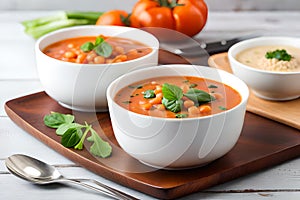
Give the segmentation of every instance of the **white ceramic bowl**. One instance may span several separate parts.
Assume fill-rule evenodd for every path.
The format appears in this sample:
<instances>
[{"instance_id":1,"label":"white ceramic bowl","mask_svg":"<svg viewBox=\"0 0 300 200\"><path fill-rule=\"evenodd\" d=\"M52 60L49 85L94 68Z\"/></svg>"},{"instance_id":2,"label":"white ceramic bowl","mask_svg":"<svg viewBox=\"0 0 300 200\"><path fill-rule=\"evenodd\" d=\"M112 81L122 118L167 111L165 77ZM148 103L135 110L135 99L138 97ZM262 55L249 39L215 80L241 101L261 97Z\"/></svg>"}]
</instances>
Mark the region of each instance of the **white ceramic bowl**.
<instances>
[{"instance_id":1,"label":"white ceramic bowl","mask_svg":"<svg viewBox=\"0 0 300 200\"><path fill-rule=\"evenodd\" d=\"M279 45L292 46L300 49L300 38L286 37L269 37L260 37L246 40L238 43L234 45L229 49L228 54L229 61L233 72L236 76L245 81L247 85L251 88L254 94L259 97L268 100L274 100L281 101L294 99L300 97L300 72L276 72L257 69L246 65L241 63L236 60L236 55L240 52L246 49L258 46Z\"/></svg>"},{"instance_id":2,"label":"white ceramic bowl","mask_svg":"<svg viewBox=\"0 0 300 200\"><path fill-rule=\"evenodd\" d=\"M179 169L197 167L208 163L222 156L231 150L236 143L240 135L244 120L244 118L249 91L245 83L233 75L224 71L213 68L200 66L184 65L164 65L153 68L149 68L135 71L122 76L112 82L108 88L107 93L109 111L115 136L120 146L129 154L143 163L157 168L172 169ZM235 89L241 94L242 98L241 102L234 108L221 113L205 117L176 119L153 117L135 113L127 110L118 105L114 100L115 95L120 89L137 81L152 78L171 75L178 76L194 76L203 77L225 83Z\"/></svg>"},{"instance_id":3,"label":"white ceramic bowl","mask_svg":"<svg viewBox=\"0 0 300 200\"><path fill-rule=\"evenodd\" d=\"M158 56L159 42L154 36L147 32L137 29L127 27L111 26L76 26L78 27L67 28L56 31L46 35L39 39L36 43L36 63L39 77L46 93L65 107L81 111L88 111L92 112L97 111L104 111L108 109L107 106L106 90L108 86L113 80L122 75L133 70L157 65L158 61ZM44 54L42 51L45 47L55 42L65 39L80 36L95 36L101 34L108 36L113 36L131 39L142 43L152 48L152 52L149 54L140 58L124 62L109 64L80 64L61 61L50 57Z\"/></svg>"}]
</instances>

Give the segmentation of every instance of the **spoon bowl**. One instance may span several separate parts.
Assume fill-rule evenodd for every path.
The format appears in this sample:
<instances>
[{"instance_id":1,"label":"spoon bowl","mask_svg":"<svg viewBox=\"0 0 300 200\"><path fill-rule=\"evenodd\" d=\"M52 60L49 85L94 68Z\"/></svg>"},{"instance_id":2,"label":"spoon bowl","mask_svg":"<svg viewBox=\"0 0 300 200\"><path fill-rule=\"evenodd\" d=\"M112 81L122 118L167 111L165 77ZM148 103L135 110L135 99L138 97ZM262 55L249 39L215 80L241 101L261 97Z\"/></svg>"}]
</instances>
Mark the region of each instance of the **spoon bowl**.
<instances>
[{"instance_id":1,"label":"spoon bowl","mask_svg":"<svg viewBox=\"0 0 300 200\"><path fill-rule=\"evenodd\" d=\"M68 179L62 176L58 170L53 166L41 161L23 154L16 154L9 157L5 160L5 164L8 170L13 174L23 179L31 182L37 184L63 183L64 182L70 183L74 183L107 195L116 199L132 200L137 199L129 195L117 190L112 188L97 181L92 179ZM84 182L89 182L95 184L97 187L86 183Z\"/></svg>"}]
</instances>

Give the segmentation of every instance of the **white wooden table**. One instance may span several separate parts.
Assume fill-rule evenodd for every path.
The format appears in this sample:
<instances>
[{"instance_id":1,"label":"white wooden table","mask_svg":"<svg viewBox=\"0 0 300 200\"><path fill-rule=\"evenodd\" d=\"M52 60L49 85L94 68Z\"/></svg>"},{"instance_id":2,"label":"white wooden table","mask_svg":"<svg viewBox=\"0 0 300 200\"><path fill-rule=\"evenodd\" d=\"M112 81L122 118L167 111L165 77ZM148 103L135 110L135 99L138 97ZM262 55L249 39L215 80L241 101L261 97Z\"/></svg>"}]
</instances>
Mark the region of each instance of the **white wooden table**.
<instances>
[{"instance_id":1,"label":"white wooden table","mask_svg":"<svg viewBox=\"0 0 300 200\"><path fill-rule=\"evenodd\" d=\"M0 16L0 129L0 199L20 199L24 200L41 199L45 200L62 199L66 200L83 199L103 199L107 197L76 187L54 185L43 187L34 185L17 178L9 173L4 164L5 158L13 154L18 153L27 154L45 161L58 167L62 174L68 177L81 177L92 178L125 192L129 193L140 199L154 199L152 197L110 181L82 168L59 154L15 125L6 114L3 107L5 102L16 97L22 96L43 90L38 78L35 66L34 49L34 45L35 41L23 33L23 28L19 22L26 19L30 19L46 15L52 14L52 11L45 12L35 11L1 11ZM235 180L183 198L181 199L242 199L246 200L251 199L300 199L300 158L298 158L273 167ZM207 25L202 33L197 36L206 41L210 41L234 37L249 31L262 30L266 33L274 34L300 36L300 12L210 12Z\"/></svg>"}]
</instances>

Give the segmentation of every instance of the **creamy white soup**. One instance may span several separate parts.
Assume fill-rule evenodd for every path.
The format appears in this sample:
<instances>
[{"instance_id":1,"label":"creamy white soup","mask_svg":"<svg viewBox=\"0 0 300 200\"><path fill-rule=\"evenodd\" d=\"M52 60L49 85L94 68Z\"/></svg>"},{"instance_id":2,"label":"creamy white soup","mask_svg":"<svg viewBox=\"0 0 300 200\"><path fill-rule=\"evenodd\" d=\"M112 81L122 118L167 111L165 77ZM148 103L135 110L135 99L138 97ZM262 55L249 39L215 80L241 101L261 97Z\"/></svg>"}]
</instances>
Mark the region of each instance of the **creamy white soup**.
<instances>
[{"instance_id":1,"label":"creamy white soup","mask_svg":"<svg viewBox=\"0 0 300 200\"><path fill-rule=\"evenodd\" d=\"M290 46L256 46L258 47L249 48L241 52L236 55L236 59L240 62L248 66L253 67L259 69L270 71L285 72L291 72L300 71L300 49ZM281 51L284 50L289 56L290 54L290 59L288 60L283 60L272 57L267 58L266 55L268 51L271 55L276 51Z\"/></svg>"}]
</instances>

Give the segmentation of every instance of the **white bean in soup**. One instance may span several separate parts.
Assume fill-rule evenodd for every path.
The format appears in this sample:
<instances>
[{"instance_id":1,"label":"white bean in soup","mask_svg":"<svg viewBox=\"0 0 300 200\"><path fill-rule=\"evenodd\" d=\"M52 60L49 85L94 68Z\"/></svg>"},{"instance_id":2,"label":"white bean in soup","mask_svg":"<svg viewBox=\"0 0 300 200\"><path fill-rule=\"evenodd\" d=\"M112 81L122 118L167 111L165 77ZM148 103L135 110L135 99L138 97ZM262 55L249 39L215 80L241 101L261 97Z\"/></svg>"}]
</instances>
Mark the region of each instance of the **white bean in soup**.
<instances>
[{"instance_id":1,"label":"white bean in soup","mask_svg":"<svg viewBox=\"0 0 300 200\"><path fill-rule=\"evenodd\" d=\"M280 45L275 45L273 46L258 46L246 49L242 51L236 55L236 59L240 62L246 65L257 69L276 72L300 72L300 48L290 46Z\"/></svg>"}]
</instances>

